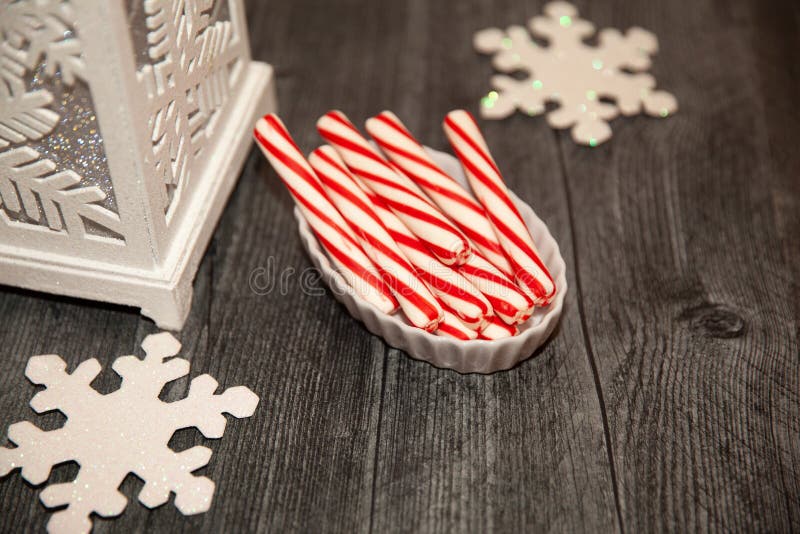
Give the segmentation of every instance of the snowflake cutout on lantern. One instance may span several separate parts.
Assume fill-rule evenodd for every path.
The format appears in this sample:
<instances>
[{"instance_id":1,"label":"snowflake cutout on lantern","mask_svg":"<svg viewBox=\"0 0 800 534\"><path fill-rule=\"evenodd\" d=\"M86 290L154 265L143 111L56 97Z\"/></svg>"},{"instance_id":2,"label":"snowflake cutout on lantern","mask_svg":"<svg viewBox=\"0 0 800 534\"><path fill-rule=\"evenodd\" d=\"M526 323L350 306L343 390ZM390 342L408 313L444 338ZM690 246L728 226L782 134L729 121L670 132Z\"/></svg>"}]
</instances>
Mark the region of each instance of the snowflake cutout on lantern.
<instances>
[{"instance_id":1,"label":"snowflake cutout on lantern","mask_svg":"<svg viewBox=\"0 0 800 534\"><path fill-rule=\"evenodd\" d=\"M162 191L165 212L169 223L172 213L171 208L200 166L197 161L214 129L216 117L228 99L231 87L236 83L238 71L234 66L242 55L243 42L233 21L214 21L214 13L225 0L145 0L144 7L148 31L149 56L153 64L145 65L139 72L139 79L147 92L150 117L152 156L148 158L164 187Z\"/></svg>"},{"instance_id":2,"label":"snowflake cutout on lantern","mask_svg":"<svg viewBox=\"0 0 800 534\"><path fill-rule=\"evenodd\" d=\"M29 80L38 69L45 78L58 77L65 86L72 87L77 80L86 81L86 66L81 56L81 43L76 34L76 15L70 3L62 0L0 0L0 112L0 224L30 227L45 225L51 230L61 232L80 240L87 235L86 221L90 221L117 234L122 231L119 216L99 204L107 196L98 186L82 184L82 177L71 169L59 169L55 162L25 143L44 138L53 132L62 117L51 108L54 98L50 90L30 88ZM13 221L5 211L17 217Z\"/></svg>"},{"instance_id":3,"label":"snowflake cutout on lantern","mask_svg":"<svg viewBox=\"0 0 800 534\"><path fill-rule=\"evenodd\" d=\"M511 26L505 31L495 28L479 31L474 38L474 46L481 53L494 54L493 64L500 71L507 73L525 72L529 75L521 79L499 74L492 78L493 90L481 101L481 116L491 119L505 118L518 110L533 116L544 113L546 101L561 105L547 114L548 124L557 129L571 128L572 137L577 143L595 146L609 139L612 133L608 122L620 113L627 116L641 113L642 109L650 116L665 117L677 111L677 101L669 92L653 90L656 84L654 77L645 72L651 65L650 56L658 50L657 38L651 33L641 28L631 28L624 35L616 29L605 28L598 33L598 46L589 46L582 41L596 33L593 24L577 17L577 8L566 2L552 2L545 6L545 16L532 18L529 24L531 33L548 41L548 47L538 45L523 26Z\"/></svg>"},{"instance_id":4,"label":"snowflake cutout on lantern","mask_svg":"<svg viewBox=\"0 0 800 534\"><path fill-rule=\"evenodd\" d=\"M53 466L74 460L82 467L75 481L49 486L42 491L41 500L47 508L67 506L52 516L48 524L49 532L88 532L92 529L91 513L108 517L122 514L128 499L117 490L129 473L133 473L146 482L138 497L140 502L151 508L167 503L171 492L175 494L175 506L184 514L202 513L210 508L215 485L209 478L191 474L209 463L212 450L206 447L198 446L176 453L167 446L176 430L196 426L206 438L222 438L226 425L225 412L239 418L252 416L259 398L250 390L242 386L231 388L219 395L213 394L219 385L210 375L203 375L193 379L187 396L181 400L167 403L157 398L166 384L189 373L189 361L179 358L163 361L179 352L180 344L169 332L146 337L142 345L147 357L124 356L117 359L111 368L123 378L121 388L104 396L89 386L102 369L96 358L82 362L72 374L66 373L66 363L57 355L36 356L29 360L25 375L34 383L47 388L36 394L29 404L39 414L59 409L68 418L63 427L46 433L27 421L10 425L8 434L16 448L0 448L0 477L19 467L24 479L36 485L46 482Z\"/></svg>"}]
</instances>

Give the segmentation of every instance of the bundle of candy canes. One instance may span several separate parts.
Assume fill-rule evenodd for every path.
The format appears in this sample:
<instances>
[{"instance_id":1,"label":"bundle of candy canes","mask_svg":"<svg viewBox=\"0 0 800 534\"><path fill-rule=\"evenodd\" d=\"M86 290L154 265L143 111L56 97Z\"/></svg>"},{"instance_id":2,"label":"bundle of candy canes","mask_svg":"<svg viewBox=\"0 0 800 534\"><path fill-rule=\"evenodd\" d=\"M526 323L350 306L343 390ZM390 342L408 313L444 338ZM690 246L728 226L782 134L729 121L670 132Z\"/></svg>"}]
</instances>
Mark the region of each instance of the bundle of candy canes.
<instances>
[{"instance_id":1,"label":"bundle of candy canes","mask_svg":"<svg viewBox=\"0 0 800 534\"><path fill-rule=\"evenodd\" d=\"M366 121L366 129L380 150L376 149L340 111L331 111L317 121L318 132L329 143L313 151L307 160L279 118L271 113L258 121L254 131L256 141L288 189L332 263L358 296L390 315L400 308L413 326L458 340L498 339L518 334L518 325L530 318L535 306L546 306L556 294L555 284L506 188L503 178L473 117L463 109L449 113L442 126L464 170L474 197L437 165L418 141L392 112L384 112Z\"/></svg>"}]
</instances>

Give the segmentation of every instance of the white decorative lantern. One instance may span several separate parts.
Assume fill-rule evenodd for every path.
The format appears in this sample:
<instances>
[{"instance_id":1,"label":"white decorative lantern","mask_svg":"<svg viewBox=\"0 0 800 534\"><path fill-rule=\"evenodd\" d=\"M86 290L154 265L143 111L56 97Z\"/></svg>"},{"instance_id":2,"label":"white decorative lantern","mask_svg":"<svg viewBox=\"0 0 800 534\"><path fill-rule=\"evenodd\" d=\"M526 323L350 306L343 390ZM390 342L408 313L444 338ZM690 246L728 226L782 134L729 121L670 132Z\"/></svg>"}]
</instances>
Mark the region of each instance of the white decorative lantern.
<instances>
[{"instance_id":1,"label":"white decorative lantern","mask_svg":"<svg viewBox=\"0 0 800 534\"><path fill-rule=\"evenodd\" d=\"M251 145L250 127L260 115L275 110L272 68L250 60L242 0L0 0L0 283L32 289L136 306L163 328L180 329L189 311L195 271Z\"/></svg>"}]
</instances>

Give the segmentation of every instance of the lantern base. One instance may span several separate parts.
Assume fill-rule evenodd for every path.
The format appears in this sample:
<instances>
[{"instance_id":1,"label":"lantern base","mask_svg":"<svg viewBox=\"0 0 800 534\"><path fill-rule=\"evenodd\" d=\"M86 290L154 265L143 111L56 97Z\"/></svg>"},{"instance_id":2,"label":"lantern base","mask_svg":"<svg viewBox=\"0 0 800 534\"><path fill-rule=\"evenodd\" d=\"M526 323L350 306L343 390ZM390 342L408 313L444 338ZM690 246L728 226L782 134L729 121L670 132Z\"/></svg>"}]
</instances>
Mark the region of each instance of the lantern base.
<instances>
[{"instance_id":1,"label":"lantern base","mask_svg":"<svg viewBox=\"0 0 800 534\"><path fill-rule=\"evenodd\" d=\"M239 176L244 162L252 146L251 127L262 114L276 111L277 107L272 66L263 63L251 62L241 84L243 97L238 99L230 111L228 124L217 157L211 158L196 186L192 202L187 207L188 215L177 230L168 254L159 268L153 271L128 268L108 263L66 257L30 249L0 246L0 283L50 293L138 307L143 315L152 319L160 329L181 330L190 310L193 290L192 285L198 267L229 196Z\"/></svg>"}]
</instances>

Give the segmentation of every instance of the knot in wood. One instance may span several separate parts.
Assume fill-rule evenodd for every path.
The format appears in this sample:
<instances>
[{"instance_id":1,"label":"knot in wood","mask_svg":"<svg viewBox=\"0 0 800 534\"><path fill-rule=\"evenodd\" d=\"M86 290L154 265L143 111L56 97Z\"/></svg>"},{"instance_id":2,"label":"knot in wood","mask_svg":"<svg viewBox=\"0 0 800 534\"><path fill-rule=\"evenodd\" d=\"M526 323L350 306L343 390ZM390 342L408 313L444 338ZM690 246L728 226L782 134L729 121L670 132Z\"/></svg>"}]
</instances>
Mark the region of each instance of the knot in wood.
<instances>
[{"instance_id":1,"label":"knot in wood","mask_svg":"<svg viewBox=\"0 0 800 534\"><path fill-rule=\"evenodd\" d=\"M687 310L682 314L681 318L688 321L691 329L700 333L717 338L733 338L738 337L744 334L746 327L746 322L737 312L726 306L718 304L705 303L701 305Z\"/></svg>"}]
</instances>

